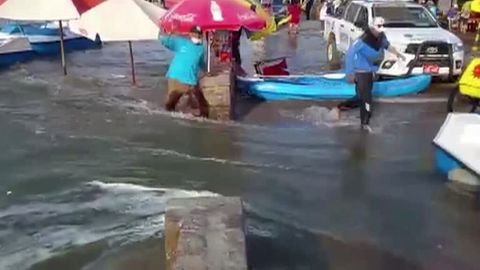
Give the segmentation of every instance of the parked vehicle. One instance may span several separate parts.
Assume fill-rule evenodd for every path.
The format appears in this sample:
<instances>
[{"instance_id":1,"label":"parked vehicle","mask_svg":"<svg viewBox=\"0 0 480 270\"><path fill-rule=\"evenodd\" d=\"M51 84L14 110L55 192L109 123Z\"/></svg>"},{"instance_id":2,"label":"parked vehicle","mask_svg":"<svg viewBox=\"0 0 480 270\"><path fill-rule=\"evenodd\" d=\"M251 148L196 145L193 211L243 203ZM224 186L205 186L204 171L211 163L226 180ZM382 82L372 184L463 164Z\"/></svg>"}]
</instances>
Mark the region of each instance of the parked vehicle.
<instances>
[{"instance_id":1,"label":"parked vehicle","mask_svg":"<svg viewBox=\"0 0 480 270\"><path fill-rule=\"evenodd\" d=\"M409 73L414 74L428 73L436 77L444 77L451 81L456 81L462 70L464 63L464 49L462 41L454 34L446 30L426 8L419 4L407 1L376 1L355 0L344 2L335 9L331 10L324 18L324 37L327 42L327 58L331 66L337 68L340 63L342 54L346 52L352 43L362 34L374 17L379 16L385 18L385 34L392 45L405 55L407 61L397 61L396 57L388 52L385 52L384 58L379 67L378 75L392 77L405 75Z\"/></svg>"}]
</instances>

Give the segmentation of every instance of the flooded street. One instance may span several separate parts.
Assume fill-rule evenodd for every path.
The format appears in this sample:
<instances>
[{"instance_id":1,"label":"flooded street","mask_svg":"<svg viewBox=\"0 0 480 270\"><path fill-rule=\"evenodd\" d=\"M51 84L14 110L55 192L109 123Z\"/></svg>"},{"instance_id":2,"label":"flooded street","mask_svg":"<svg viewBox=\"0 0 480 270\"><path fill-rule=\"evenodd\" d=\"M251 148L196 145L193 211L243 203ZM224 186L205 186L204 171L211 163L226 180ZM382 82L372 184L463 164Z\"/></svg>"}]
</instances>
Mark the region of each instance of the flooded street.
<instances>
[{"instance_id":1,"label":"flooded street","mask_svg":"<svg viewBox=\"0 0 480 270\"><path fill-rule=\"evenodd\" d=\"M245 201L248 259L252 269L270 270L313 269L423 269L427 270L448 269L462 270L477 269L480 264L480 212L476 201L455 194L447 187L446 180L434 167L432 141L446 115L446 102L449 85L436 83L428 92L419 95L380 100L375 105L370 134L360 130L357 109L343 114L340 122L332 123L325 120L324 109L336 103L315 101L261 102L243 96L238 101L236 121L226 122L194 119L180 113L168 114L162 107L166 86L165 73L172 55L157 42L133 43L139 87L130 87L128 43L106 44L103 49L72 53L67 56L68 77L63 78L59 59L43 59L15 66L0 73L0 150L0 269L97 270L164 269L163 232L165 203L169 198L211 195L239 196ZM324 43L316 22L306 22L298 39L289 39L285 31L276 33L264 42L241 41L245 70L253 71L251 61L288 55L289 66L294 73L317 73L326 70Z\"/></svg>"}]
</instances>

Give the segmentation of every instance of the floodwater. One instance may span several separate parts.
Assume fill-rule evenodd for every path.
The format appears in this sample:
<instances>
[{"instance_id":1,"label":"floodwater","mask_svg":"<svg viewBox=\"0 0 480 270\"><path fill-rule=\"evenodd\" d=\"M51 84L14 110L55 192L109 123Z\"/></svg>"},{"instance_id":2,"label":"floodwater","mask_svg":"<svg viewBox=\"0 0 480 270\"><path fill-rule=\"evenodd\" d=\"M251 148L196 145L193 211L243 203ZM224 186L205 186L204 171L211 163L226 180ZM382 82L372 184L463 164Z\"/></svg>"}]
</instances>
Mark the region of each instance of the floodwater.
<instances>
[{"instance_id":1,"label":"floodwater","mask_svg":"<svg viewBox=\"0 0 480 270\"><path fill-rule=\"evenodd\" d=\"M164 269L162 232L165 204L170 198L212 195L240 196L245 202L249 262L252 269L272 270L281 269L477 269L480 264L480 227L479 210L475 201L452 192L446 184L445 177L435 171L431 141L445 118L445 86L438 86L421 95L382 100L376 103L371 133L361 131L358 126L358 111L346 112L340 122L329 122L325 108L333 104L315 101L260 102L244 97L238 101L237 121L223 122L195 119L180 113L171 114L164 111L162 105L166 82L164 77L171 55L157 42L134 43L138 87L130 87L127 43L108 44L103 49L68 54L69 77L62 77L58 59L44 59L15 66L0 73L0 217L0 270L44 269L52 270L95 269ZM264 42L242 43L245 63L258 59L289 55L289 66L296 72L321 72L325 67L323 43L316 23L306 23L297 40L289 39L283 30Z\"/></svg>"}]
</instances>

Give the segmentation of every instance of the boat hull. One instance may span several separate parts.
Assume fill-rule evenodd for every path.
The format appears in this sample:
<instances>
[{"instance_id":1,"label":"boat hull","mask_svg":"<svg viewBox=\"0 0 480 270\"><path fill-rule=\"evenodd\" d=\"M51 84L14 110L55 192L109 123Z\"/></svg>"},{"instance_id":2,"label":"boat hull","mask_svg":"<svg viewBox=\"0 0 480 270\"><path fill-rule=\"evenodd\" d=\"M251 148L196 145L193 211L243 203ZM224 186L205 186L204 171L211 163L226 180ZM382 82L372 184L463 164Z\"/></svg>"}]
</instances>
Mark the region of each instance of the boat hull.
<instances>
[{"instance_id":1,"label":"boat hull","mask_svg":"<svg viewBox=\"0 0 480 270\"><path fill-rule=\"evenodd\" d=\"M436 159L437 167L442 173L447 173L453 169L462 168L467 169L473 173L480 176L480 156L477 154L480 153L480 144L478 140L478 135L480 131L480 115L471 113L449 113L433 141L436 151Z\"/></svg>"},{"instance_id":2,"label":"boat hull","mask_svg":"<svg viewBox=\"0 0 480 270\"><path fill-rule=\"evenodd\" d=\"M64 40L65 53L66 52L81 50L95 49L101 47L101 43L90 40L82 37L72 38ZM61 48L59 40L53 40L55 41L35 42L31 43L32 48L37 54L44 55L52 55L59 54Z\"/></svg>"},{"instance_id":3,"label":"boat hull","mask_svg":"<svg viewBox=\"0 0 480 270\"><path fill-rule=\"evenodd\" d=\"M11 37L7 35L0 34L0 67L3 68L16 63L30 60L34 58L35 54L31 47L31 46L27 38L23 37Z\"/></svg>"},{"instance_id":4,"label":"boat hull","mask_svg":"<svg viewBox=\"0 0 480 270\"><path fill-rule=\"evenodd\" d=\"M464 168L464 166L456 159L451 155L441 148L437 146L435 148L435 161L437 169L442 173L446 175L452 170L457 169Z\"/></svg>"},{"instance_id":5,"label":"boat hull","mask_svg":"<svg viewBox=\"0 0 480 270\"><path fill-rule=\"evenodd\" d=\"M326 74L315 76L269 76L257 78L248 78L238 77L237 84L239 89L262 99L269 100L308 99L348 99L355 96L355 85L346 82L344 75L340 74ZM416 75L414 76L384 81L378 81L374 83L372 94L376 97L391 97L418 93L428 88L431 82L431 75Z\"/></svg>"},{"instance_id":6,"label":"boat hull","mask_svg":"<svg viewBox=\"0 0 480 270\"><path fill-rule=\"evenodd\" d=\"M28 61L33 59L35 55L34 51L30 50L31 51L23 51L4 53L0 53L0 68L4 68L11 65L19 62L23 62Z\"/></svg>"}]
</instances>

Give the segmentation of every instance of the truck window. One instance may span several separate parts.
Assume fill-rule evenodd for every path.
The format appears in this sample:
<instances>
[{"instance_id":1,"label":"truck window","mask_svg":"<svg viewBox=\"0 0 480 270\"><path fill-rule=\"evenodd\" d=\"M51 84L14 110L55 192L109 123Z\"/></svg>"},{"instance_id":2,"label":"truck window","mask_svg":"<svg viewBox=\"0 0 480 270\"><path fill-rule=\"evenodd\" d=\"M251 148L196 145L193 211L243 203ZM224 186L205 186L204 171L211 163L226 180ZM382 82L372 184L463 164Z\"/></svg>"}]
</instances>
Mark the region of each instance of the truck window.
<instances>
[{"instance_id":1,"label":"truck window","mask_svg":"<svg viewBox=\"0 0 480 270\"><path fill-rule=\"evenodd\" d=\"M368 9L365 7L360 7L360 9L358 13L358 15L354 23L355 23L355 27L356 26L363 29L367 27L368 25Z\"/></svg>"},{"instance_id":2,"label":"truck window","mask_svg":"<svg viewBox=\"0 0 480 270\"><path fill-rule=\"evenodd\" d=\"M345 16L345 20L346 20L353 23L354 22L360 7L359 5L353 3L347 8Z\"/></svg>"},{"instance_id":3,"label":"truck window","mask_svg":"<svg viewBox=\"0 0 480 270\"><path fill-rule=\"evenodd\" d=\"M375 6L373 9L373 15L383 17L385 20L385 27L423 27L421 28L430 27L438 27L437 21L433 18L428 10L421 6L395 6Z\"/></svg>"}]
</instances>

